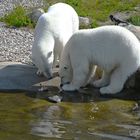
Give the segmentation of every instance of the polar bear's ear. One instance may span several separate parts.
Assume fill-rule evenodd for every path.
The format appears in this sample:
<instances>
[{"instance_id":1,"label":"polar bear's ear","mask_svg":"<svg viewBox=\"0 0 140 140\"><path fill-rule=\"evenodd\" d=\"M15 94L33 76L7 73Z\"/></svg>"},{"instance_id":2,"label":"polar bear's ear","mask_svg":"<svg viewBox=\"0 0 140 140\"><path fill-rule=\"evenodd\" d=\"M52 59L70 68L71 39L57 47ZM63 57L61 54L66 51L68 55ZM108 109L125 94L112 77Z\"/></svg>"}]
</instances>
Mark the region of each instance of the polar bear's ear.
<instances>
[{"instance_id":1,"label":"polar bear's ear","mask_svg":"<svg viewBox=\"0 0 140 140\"><path fill-rule=\"evenodd\" d=\"M48 58L52 55L52 51L51 50L48 54Z\"/></svg>"}]
</instances>

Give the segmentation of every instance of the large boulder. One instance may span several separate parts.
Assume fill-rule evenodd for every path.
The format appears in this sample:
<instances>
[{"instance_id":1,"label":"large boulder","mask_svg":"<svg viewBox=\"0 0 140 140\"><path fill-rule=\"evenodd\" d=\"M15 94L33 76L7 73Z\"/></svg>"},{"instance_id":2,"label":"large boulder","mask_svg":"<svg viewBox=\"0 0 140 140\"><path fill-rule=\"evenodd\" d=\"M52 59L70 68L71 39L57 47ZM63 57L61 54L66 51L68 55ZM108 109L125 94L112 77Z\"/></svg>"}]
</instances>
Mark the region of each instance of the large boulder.
<instances>
[{"instance_id":1,"label":"large boulder","mask_svg":"<svg viewBox=\"0 0 140 140\"><path fill-rule=\"evenodd\" d=\"M36 9L35 9L30 13L28 15L32 22L36 24L40 16L44 13L46 12L42 9L40 8Z\"/></svg>"},{"instance_id":2,"label":"large boulder","mask_svg":"<svg viewBox=\"0 0 140 140\"><path fill-rule=\"evenodd\" d=\"M44 77L38 77L36 74L37 69L33 66L27 65L21 63L13 62L1 62L0 65L0 91L33 91L37 89L38 89L39 85L38 84L46 80Z\"/></svg>"}]
</instances>

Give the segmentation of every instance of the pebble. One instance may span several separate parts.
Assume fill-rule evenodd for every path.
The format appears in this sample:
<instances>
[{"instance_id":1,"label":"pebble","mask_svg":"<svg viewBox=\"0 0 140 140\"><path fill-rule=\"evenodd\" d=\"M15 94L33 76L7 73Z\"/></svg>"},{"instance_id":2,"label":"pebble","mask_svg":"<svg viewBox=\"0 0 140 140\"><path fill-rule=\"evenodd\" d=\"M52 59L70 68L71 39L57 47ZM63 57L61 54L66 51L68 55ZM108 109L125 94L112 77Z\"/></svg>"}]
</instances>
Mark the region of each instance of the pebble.
<instances>
[{"instance_id":1,"label":"pebble","mask_svg":"<svg viewBox=\"0 0 140 140\"><path fill-rule=\"evenodd\" d=\"M23 28L8 28L4 23L0 22L0 62L8 61L25 63L28 64L32 64L31 55L31 50L33 42L34 36L33 38L34 30L35 29ZM46 4L44 4L44 0L0 0L0 17L1 17L13 10L13 8L17 5L21 5L27 9L32 8L38 7L42 7Z\"/></svg>"},{"instance_id":2,"label":"pebble","mask_svg":"<svg viewBox=\"0 0 140 140\"><path fill-rule=\"evenodd\" d=\"M62 101L62 96L55 95L53 96L48 97L48 100L51 102L58 103Z\"/></svg>"},{"instance_id":3,"label":"pebble","mask_svg":"<svg viewBox=\"0 0 140 140\"><path fill-rule=\"evenodd\" d=\"M33 36L33 29L21 28L14 29L12 28L8 28L5 26L1 26L0 29L0 62L9 61L16 62L20 62L28 64L32 64L31 55L31 50L33 42L34 37Z\"/></svg>"}]
</instances>

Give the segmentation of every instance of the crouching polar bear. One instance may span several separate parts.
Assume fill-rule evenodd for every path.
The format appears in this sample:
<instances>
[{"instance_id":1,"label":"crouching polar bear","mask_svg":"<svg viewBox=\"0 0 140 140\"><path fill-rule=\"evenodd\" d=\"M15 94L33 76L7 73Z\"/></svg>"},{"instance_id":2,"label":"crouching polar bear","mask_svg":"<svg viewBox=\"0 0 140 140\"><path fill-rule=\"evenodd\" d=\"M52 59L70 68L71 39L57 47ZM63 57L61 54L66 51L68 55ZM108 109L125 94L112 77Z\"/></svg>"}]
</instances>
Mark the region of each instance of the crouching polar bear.
<instances>
[{"instance_id":1,"label":"crouching polar bear","mask_svg":"<svg viewBox=\"0 0 140 140\"><path fill-rule=\"evenodd\" d=\"M64 46L74 32L75 33L79 28L79 19L77 14L75 10L70 6L66 4L62 3L58 3L53 5L48 9L48 12L41 15L39 19L35 28L34 43L33 42L32 53L32 57L33 63L37 66L38 70L37 74L43 74L49 79L53 78L52 77L52 67L56 65L56 63L60 56Z\"/></svg>"},{"instance_id":2,"label":"crouching polar bear","mask_svg":"<svg viewBox=\"0 0 140 140\"><path fill-rule=\"evenodd\" d=\"M60 74L62 89L68 91L78 90L80 87L84 86L90 77L93 65L97 65L103 69L103 74L101 79L94 81L92 81L94 86L100 88L100 94L114 94L121 91L123 88L124 84L128 77L136 71L140 65L140 45L139 41L133 33L122 27L116 26L104 26L99 28L91 29L80 30L73 35L67 43L63 51L62 56L60 63L59 76Z\"/></svg>"}]
</instances>

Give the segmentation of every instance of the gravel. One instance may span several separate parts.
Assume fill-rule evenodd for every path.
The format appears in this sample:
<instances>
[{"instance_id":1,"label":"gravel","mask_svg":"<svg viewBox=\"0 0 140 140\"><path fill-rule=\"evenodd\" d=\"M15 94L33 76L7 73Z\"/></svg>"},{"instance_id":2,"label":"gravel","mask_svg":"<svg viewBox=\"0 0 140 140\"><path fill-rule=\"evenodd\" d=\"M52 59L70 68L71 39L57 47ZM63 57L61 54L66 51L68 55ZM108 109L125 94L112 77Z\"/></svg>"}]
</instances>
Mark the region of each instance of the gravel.
<instances>
[{"instance_id":1,"label":"gravel","mask_svg":"<svg viewBox=\"0 0 140 140\"><path fill-rule=\"evenodd\" d=\"M20 5L26 8L27 9L38 7L43 7L47 4L43 2L45 1L43 0L0 0L0 17L5 15L5 14L10 12L11 11L12 11L15 6Z\"/></svg>"},{"instance_id":2,"label":"gravel","mask_svg":"<svg viewBox=\"0 0 140 140\"><path fill-rule=\"evenodd\" d=\"M33 29L25 28L8 28L4 23L0 23L0 62L9 61L16 62L20 62L30 64L32 64L31 57L31 50L33 42L34 37L33 36L34 31ZM27 8L43 7L44 5L43 0L0 0L0 17L4 16L6 14L12 10L17 5L21 5Z\"/></svg>"},{"instance_id":3,"label":"gravel","mask_svg":"<svg viewBox=\"0 0 140 140\"><path fill-rule=\"evenodd\" d=\"M31 64L32 63L31 58L31 50L33 42L34 37L33 36L33 30L25 28L13 29L15 28L8 28L3 25L1 25L0 28L0 62L8 61L19 62Z\"/></svg>"}]
</instances>

